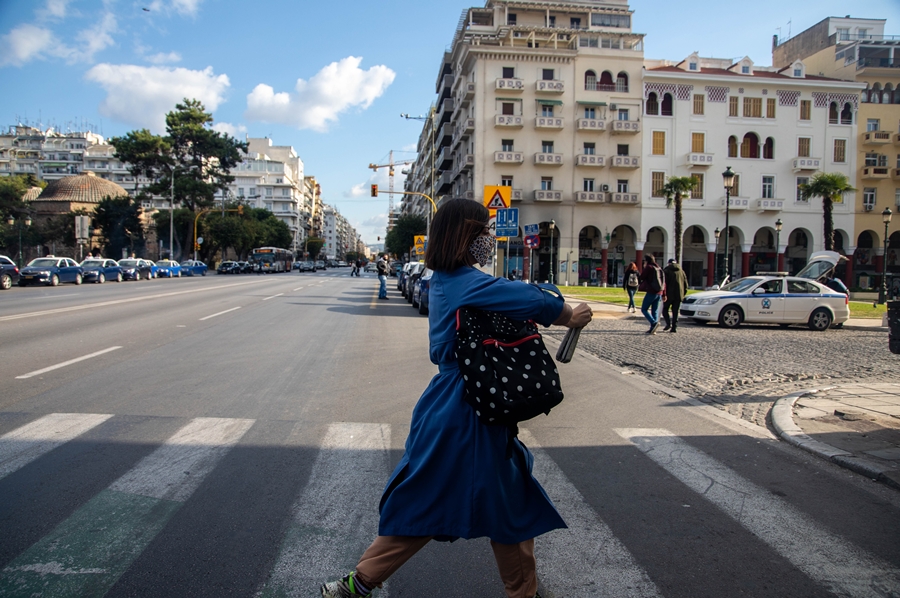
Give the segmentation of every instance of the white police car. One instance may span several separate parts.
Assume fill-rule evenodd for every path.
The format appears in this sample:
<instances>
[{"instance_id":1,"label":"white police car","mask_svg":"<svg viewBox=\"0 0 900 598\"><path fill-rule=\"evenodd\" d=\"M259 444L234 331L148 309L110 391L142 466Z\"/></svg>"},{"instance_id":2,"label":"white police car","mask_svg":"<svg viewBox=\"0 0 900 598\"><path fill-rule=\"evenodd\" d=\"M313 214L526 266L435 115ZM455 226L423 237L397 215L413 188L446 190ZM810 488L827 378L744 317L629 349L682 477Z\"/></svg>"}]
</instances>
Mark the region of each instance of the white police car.
<instances>
[{"instance_id":1,"label":"white police car","mask_svg":"<svg viewBox=\"0 0 900 598\"><path fill-rule=\"evenodd\" d=\"M847 295L834 290L812 278L820 278L829 273L840 257L832 252L823 252L813 256L808 266L795 276L790 276L785 273L768 273L742 278L727 285L721 289L692 294L686 297L679 312L680 316L690 318L699 323L714 321L727 328L735 328L743 322L754 323L775 323L785 326L792 324L807 324L811 330L824 331L849 319L849 301Z\"/></svg>"}]
</instances>

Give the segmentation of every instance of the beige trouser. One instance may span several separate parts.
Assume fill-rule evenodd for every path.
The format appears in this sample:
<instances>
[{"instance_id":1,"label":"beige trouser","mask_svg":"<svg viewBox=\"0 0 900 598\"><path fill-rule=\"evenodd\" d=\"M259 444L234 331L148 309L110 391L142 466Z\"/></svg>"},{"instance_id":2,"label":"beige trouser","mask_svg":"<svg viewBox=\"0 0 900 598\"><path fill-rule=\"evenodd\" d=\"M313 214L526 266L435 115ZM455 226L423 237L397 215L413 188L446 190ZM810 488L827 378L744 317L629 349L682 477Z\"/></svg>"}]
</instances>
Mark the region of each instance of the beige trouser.
<instances>
[{"instance_id":1,"label":"beige trouser","mask_svg":"<svg viewBox=\"0 0 900 598\"><path fill-rule=\"evenodd\" d=\"M379 587L410 558L430 541L433 537L403 536L377 536L373 542L360 559L356 568L357 578L369 588ZM534 598L537 592L536 563L534 553L534 539L515 544L501 544L491 540L491 544L508 598Z\"/></svg>"}]
</instances>

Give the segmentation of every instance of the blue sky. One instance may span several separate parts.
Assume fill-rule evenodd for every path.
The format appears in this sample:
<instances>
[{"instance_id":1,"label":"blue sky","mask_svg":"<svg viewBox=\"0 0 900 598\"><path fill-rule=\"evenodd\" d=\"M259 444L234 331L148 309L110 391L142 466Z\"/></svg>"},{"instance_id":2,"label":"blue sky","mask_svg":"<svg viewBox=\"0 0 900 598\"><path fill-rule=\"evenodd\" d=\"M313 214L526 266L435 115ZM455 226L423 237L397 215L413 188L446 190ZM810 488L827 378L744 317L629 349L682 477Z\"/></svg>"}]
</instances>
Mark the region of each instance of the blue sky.
<instances>
[{"instance_id":1,"label":"blue sky","mask_svg":"<svg viewBox=\"0 0 900 598\"><path fill-rule=\"evenodd\" d=\"M366 165L386 162L391 149L398 160L411 158L421 124L400 118L400 113L425 114L433 98L439 60L450 43L462 10L482 3L461 0L380 2L348 0L337 4L296 0L47 0L0 0L0 127L21 123L77 129L85 122L109 138L144 126L161 134L164 115L184 96L201 98L219 126L240 138L270 136L277 145L293 145L305 163L306 172L319 178L325 201L338 207L370 244L385 231L388 197L368 198L369 183L387 187L387 169L373 173ZM798 0L757 0L749 13L740 6L702 0L690 3L654 0L632 0L634 31L645 33L645 57L680 59L697 50L702 56L738 58L748 54L757 64L769 65L772 34L795 34L830 15L888 19L886 34L900 34L900 0L866 0L866 13L855 13L852 3L824 0L814 3ZM403 185L398 167L395 187Z\"/></svg>"}]
</instances>

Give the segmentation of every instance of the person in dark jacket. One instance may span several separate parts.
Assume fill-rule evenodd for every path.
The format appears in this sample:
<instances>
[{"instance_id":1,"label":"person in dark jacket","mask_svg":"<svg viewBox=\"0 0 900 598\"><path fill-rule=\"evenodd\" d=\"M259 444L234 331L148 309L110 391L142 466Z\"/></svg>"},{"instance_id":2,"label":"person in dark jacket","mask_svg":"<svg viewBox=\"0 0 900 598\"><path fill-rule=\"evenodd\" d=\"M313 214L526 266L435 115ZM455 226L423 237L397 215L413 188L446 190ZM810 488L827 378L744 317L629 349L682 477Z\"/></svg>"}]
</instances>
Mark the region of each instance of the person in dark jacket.
<instances>
[{"instance_id":1,"label":"person in dark jacket","mask_svg":"<svg viewBox=\"0 0 900 598\"><path fill-rule=\"evenodd\" d=\"M634 262L631 262L625 270L623 278L623 288L627 293L629 298L628 311L635 312L636 308L634 301L634 297L640 284L640 272L637 266Z\"/></svg>"},{"instance_id":2,"label":"person in dark jacket","mask_svg":"<svg viewBox=\"0 0 900 598\"><path fill-rule=\"evenodd\" d=\"M663 316L665 320L665 324L664 331L669 330L674 334L677 330L677 324L680 306L687 293L688 287L686 275L679 265L674 259L669 259L667 266L663 269L664 273L666 292L666 296L663 305ZM669 313L670 307L672 311L671 320Z\"/></svg>"},{"instance_id":3,"label":"person in dark jacket","mask_svg":"<svg viewBox=\"0 0 900 598\"><path fill-rule=\"evenodd\" d=\"M660 268L656 263L654 255L644 255L644 268L641 274L639 290L644 291L645 295L642 304L642 313L649 323L650 327L646 334L655 334L659 324L659 314L661 302L665 292L664 276Z\"/></svg>"}]
</instances>

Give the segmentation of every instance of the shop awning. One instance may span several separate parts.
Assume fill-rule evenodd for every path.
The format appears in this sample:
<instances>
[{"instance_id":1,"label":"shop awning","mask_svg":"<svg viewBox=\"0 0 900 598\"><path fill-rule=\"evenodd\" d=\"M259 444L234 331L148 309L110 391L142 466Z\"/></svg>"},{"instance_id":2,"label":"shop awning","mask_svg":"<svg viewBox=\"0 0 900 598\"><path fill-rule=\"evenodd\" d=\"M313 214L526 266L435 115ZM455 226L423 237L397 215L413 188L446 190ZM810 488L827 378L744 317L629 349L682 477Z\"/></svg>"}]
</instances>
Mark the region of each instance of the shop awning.
<instances>
[{"instance_id":1,"label":"shop awning","mask_svg":"<svg viewBox=\"0 0 900 598\"><path fill-rule=\"evenodd\" d=\"M505 98L499 97L494 99L501 101L511 102L518 101L522 101L522 98Z\"/></svg>"},{"instance_id":2,"label":"shop awning","mask_svg":"<svg viewBox=\"0 0 900 598\"><path fill-rule=\"evenodd\" d=\"M580 101L577 101L578 104L588 106L603 107L608 106L606 102L584 101L578 100Z\"/></svg>"},{"instance_id":3,"label":"shop awning","mask_svg":"<svg viewBox=\"0 0 900 598\"><path fill-rule=\"evenodd\" d=\"M559 100L554 100L538 99L537 102L544 105L552 105L556 106L559 105L563 105L563 102Z\"/></svg>"}]
</instances>

